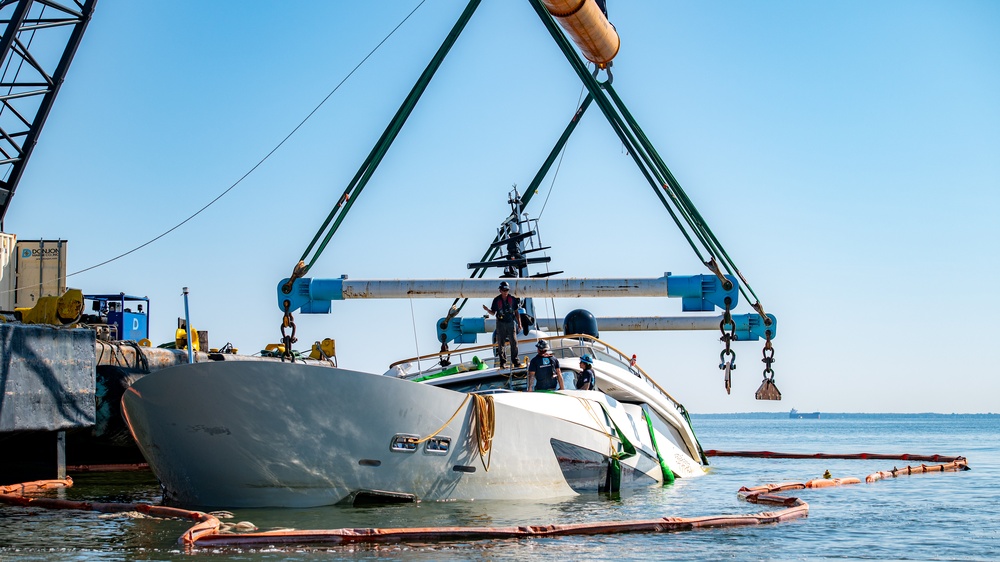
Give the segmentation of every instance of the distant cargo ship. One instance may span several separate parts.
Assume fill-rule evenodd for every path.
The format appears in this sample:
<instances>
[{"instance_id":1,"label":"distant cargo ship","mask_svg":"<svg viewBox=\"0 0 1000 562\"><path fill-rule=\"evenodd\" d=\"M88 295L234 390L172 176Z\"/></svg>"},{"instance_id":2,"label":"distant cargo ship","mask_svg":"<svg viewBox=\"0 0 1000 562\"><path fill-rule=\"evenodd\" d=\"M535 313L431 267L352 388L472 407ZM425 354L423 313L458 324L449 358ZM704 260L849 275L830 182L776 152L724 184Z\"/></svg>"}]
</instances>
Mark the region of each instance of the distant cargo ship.
<instances>
[{"instance_id":1,"label":"distant cargo ship","mask_svg":"<svg viewBox=\"0 0 1000 562\"><path fill-rule=\"evenodd\" d=\"M793 408L790 412L789 417L792 419L820 419L820 412L812 412L810 413L800 412Z\"/></svg>"}]
</instances>

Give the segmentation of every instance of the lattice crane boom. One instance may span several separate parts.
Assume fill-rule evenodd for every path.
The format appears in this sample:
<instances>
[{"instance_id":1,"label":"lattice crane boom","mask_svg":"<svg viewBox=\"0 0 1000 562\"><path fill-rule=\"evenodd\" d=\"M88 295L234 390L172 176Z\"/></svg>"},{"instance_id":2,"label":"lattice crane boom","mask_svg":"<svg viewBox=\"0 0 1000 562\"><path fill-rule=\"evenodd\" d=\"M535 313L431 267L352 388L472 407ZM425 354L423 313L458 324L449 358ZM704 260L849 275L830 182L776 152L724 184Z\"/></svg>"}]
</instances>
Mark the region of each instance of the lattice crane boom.
<instances>
[{"instance_id":1,"label":"lattice crane boom","mask_svg":"<svg viewBox=\"0 0 1000 562\"><path fill-rule=\"evenodd\" d=\"M0 230L14 193L74 56L94 10L97 0L0 0L0 24L3 30L0 40L0 169Z\"/></svg>"}]
</instances>

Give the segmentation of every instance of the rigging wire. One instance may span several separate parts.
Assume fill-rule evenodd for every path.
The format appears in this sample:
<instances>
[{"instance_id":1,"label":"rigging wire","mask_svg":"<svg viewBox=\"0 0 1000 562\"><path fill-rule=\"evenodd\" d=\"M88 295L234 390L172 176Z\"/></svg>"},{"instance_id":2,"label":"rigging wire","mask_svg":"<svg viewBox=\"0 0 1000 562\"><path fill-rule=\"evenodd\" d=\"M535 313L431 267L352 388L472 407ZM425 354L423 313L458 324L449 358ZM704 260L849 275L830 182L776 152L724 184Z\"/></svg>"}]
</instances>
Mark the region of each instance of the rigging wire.
<instances>
[{"instance_id":1,"label":"rigging wire","mask_svg":"<svg viewBox=\"0 0 1000 562\"><path fill-rule=\"evenodd\" d=\"M482 0L470 0L468 4L444 41L437 50L379 138L331 211L307 246L291 274L282 287L282 292L286 294L290 293L296 280L300 278L310 270L340 227L346 216L365 188L413 111L432 80L480 4Z\"/></svg>"},{"instance_id":2,"label":"rigging wire","mask_svg":"<svg viewBox=\"0 0 1000 562\"><path fill-rule=\"evenodd\" d=\"M560 152L560 157L551 181L549 189L540 211L535 219L536 223L540 219L549 198L554 188L555 181L561 168L561 164L566 152L565 144ZM455 298L452 304L452 308L456 310L456 314L462 310L468 301L468 298ZM493 248L485 253L481 261L490 261L498 252L498 248ZM471 274L470 278L483 278L488 269L484 267L476 270ZM586 90L585 86L581 86L581 91L577 102L576 107L580 107ZM521 211L525 210L520 203L517 208ZM550 272L548 264L545 264L546 273ZM515 218L518 213L515 212ZM499 240L498 236L495 241ZM524 196L521 200L524 201Z\"/></svg>"},{"instance_id":3,"label":"rigging wire","mask_svg":"<svg viewBox=\"0 0 1000 562\"><path fill-rule=\"evenodd\" d=\"M420 353L419 348L417 331L415 317L415 313L413 305L413 299L410 297L409 301L411 312L411 319L413 330L414 339L416 355L417 359L417 367L419 373L422 369L420 363Z\"/></svg>"},{"instance_id":4,"label":"rigging wire","mask_svg":"<svg viewBox=\"0 0 1000 562\"><path fill-rule=\"evenodd\" d=\"M187 218L154 238L134 248L98 264L74 272L66 275L66 278L101 267L133 253L155 242L176 230L203 212L231 191L258 168L291 138L374 53L427 1L422 1L411 11L357 64L283 139L252 167L235 182L220 194Z\"/></svg>"},{"instance_id":5,"label":"rigging wire","mask_svg":"<svg viewBox=\"0 0 1000 562\"><path fill-rule=\"evenodd\" d=\"M536 226L538 219L539 221L547 205L549 198L554 190L554 186L560 170L563 159L566 153L567 147L564 145L550 183L550 187L543 202L542 206L536 218ZM554 297L550 297L549 301L551 302L552 312L551 318L556 318L556 306ZM578 108L582 102L586 88L583 84L576 105ZM560 327L557 321L555 329L557 336L560 332ZM547 262L545 265L546 273L551 273ZM548 303L546 303L546 309L548 309Z\"/></svg>"},{"instance_id":6,"label":"rigging wire","mask_svg":"<svg viewBox=\"0 0 1000 562\"><path fill-rule=\"evenodd\" d=\"M568 148L564 145L562 151L561 149L559 160L550 183L550 187L536 219L540 219L550 197L554 189L555 182L559 173L563 159ZM586 88L585 86L581 86L581 91L575 107L579 107L582 102Z\"/></svg>"}]
</instances>

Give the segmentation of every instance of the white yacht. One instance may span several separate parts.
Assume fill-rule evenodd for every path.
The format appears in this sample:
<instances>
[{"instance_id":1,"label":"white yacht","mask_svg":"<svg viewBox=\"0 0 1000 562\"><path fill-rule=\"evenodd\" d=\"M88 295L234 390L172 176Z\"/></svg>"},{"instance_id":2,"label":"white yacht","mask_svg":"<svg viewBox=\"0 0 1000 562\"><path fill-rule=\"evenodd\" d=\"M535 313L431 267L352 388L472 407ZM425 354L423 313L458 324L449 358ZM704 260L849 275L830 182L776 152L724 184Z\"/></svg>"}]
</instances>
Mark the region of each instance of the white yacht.
<instances>
[{"instance_id":1,"label":"white yacht","mask_svg":"<svg viewBox=\"0 0 1000 562\"><path fill-rule=\"evenodd\" d=\"M409 372L417 358L395 364L383 375L298 363L223 361L173 367L148 375L133 385L122 400L129 427L163 487L165 502L190 506L222 507L309 506L437 500L536 499L627 490L704 474L702 453L684 409L624 354L593 336L550 337L534 332L520 341L523 358L534 352L535 342L544 338L560 364L567 389L553 392L525 392L526 368L498 369L491 345L450 352L454 364ZM574 378L583 355L592 356L597 390L574 390ZM425 364L441 357L420 357Z\"/></svg>"},{"instance_id":2,"label":"white yacht","mask_svg":"<svg viewBox=\"0 0 1000 562\"><path fill-rule=\"evenodd\" d=\"M306 276L350 209L479 3L471 1L303 254L290 277L277 284L277 303L289 327L292 313L329 313L332 301L354 298L455 298L446 318L437 321L440 354L392 363L383 375L299 362L217 361L171 367L145 376L126 391L122 405L131 431L163 487L165 502L210 507L315 506L348 503L499 499L538 499L630 490L703 475L706 462L685 410L627 355L600 339L599 322L561 321L536 322L532 298L682 297L684 312L725 311L721 317L699 316L667 327L642 328L668 319L603 319L627 329L721 329L725 346L720 360L727 391L735 357L730 342L765 338L765 372L758 399L780 399L770 367L776 323L759 302L751 304L757 312L737 321L734 314L740 292L739 272L611 87L610 61L618 51L617 33L598 3L589 0L568 11L534 0L530 3L589 92L522 196L515 189L508 199L511 209L481 261L468 264L469 279L360 281L352 279L313 279ZM596 101L659 198L711 274L687 277L666 275L653 279L557 279L559 271L529 274L528 265L549 262L537 233L537 220L529 220L524 211L592 100ZM520 303L519 364L503 369L493 345L476 346L476 336L494 331L483 317L458 318L461 299L494 297L497 280L482 277L487 268L499 268ZM528 389L524 362L539 341L547 341L563 372L567 389L539 392ZM592 357L597 389L576 390L573 383L585 355ZM590 71L557 26L556 19L597 69ZM447 350L450 342L474 347ZM287 350L295 339L283 332Z\"/></svg>"}]
</instances>

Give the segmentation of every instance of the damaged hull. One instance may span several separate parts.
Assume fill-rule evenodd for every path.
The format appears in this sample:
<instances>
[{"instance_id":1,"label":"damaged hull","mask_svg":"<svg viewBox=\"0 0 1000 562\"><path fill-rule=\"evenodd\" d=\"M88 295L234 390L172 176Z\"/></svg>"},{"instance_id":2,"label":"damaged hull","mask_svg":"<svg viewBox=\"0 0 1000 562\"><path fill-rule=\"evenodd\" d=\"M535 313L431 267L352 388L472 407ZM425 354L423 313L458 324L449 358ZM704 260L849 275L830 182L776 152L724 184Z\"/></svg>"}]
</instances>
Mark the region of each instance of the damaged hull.
<instances>
[{"instance_id":1,"label":"damaged hull","mask_svg":"<svg viewBox=\"0 0 1000 562\"><path fill-rule=\"evenodd\" d=\"M622 489L655 485L665 477L638 407L591 390L556 393L500 392L491 395L496 409L491 450L481 458L475 402L468 394L388 376L318 366L253 362L218 362L173 367L148 375L128 389L122 402L129 428L164 488L164 502L183 505L213 507L308 507L342 503L411 501L552 498L607 491L619 480ZM671 469L681 476L702 473L695 460ZM631 445L636 452L621 461L620 473L609 460ZM681 453L664 435L657 435L659 449ZM413 441L437 433L433 438L417 444Z\"/></svg>"}]
</instances>

